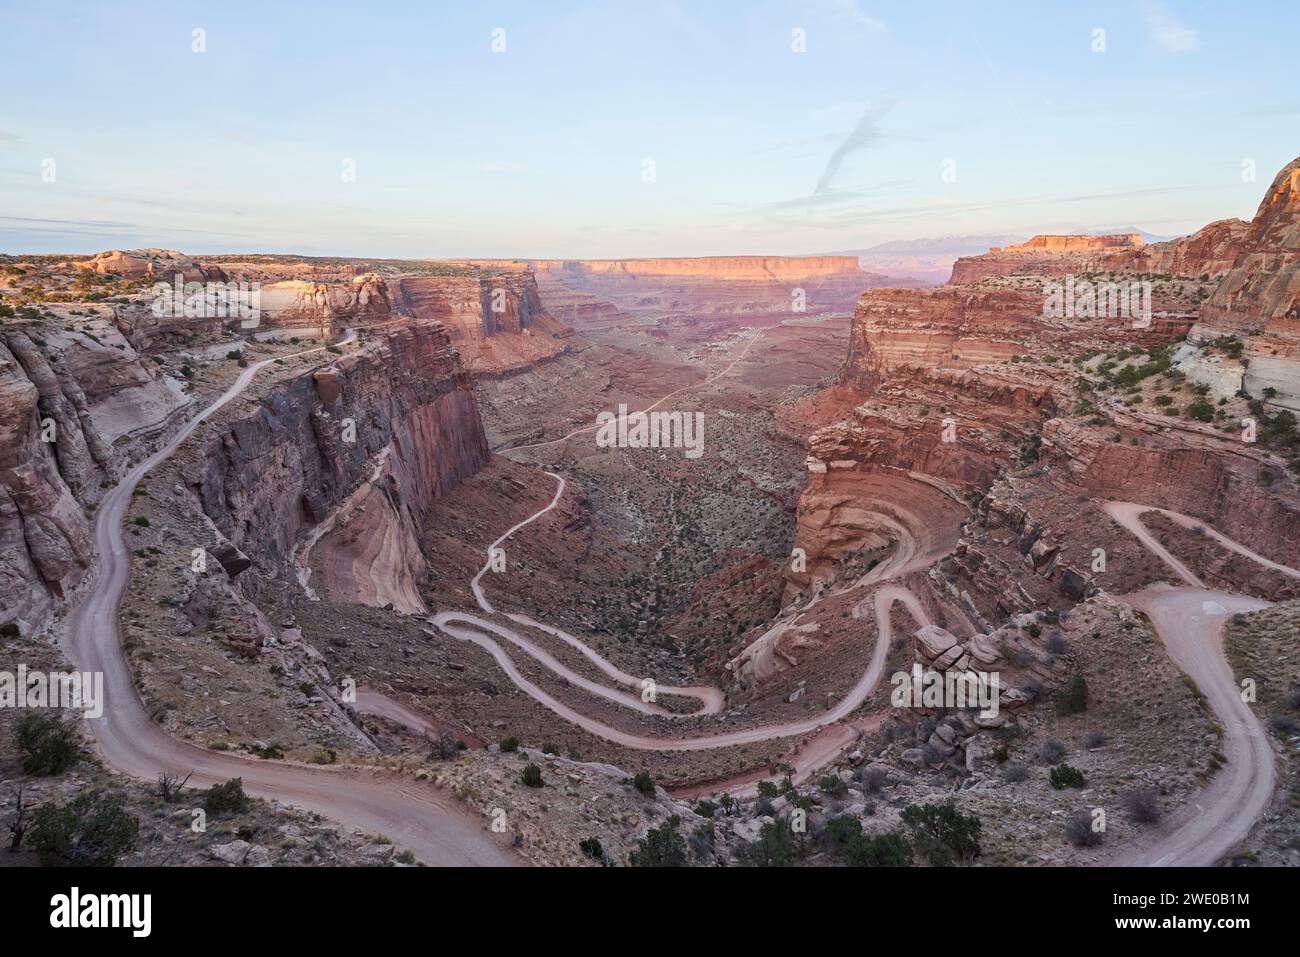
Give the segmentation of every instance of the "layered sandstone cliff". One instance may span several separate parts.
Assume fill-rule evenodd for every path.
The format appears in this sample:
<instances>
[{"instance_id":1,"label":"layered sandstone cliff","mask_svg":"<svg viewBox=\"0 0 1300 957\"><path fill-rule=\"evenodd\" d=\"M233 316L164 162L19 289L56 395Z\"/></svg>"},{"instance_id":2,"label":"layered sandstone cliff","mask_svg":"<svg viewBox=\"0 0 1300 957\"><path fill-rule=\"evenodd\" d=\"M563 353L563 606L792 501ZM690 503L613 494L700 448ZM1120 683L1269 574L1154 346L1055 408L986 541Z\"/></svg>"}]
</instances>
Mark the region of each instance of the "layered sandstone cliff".
<instances>
[{"instance_id":1,"label":"layered sandstone cliff","mask_svg":"<svg viewBox=\"0 0 1300 957\"><path fill-rule=\"evenodd\" d=\"M992 248L985 254L960 258L954 263L950 280L951 284L964 284L999 276L1022 275L1057 276L1082 271L1084 263L1106 253L1135 253L1143 249L1145 242L1138 233L1109 235L1038 235L1021 244Z\"/></svg>"},{"instance_id":2,"label":"layered sandstone cliff","mask_svg":"<svg viewBox=\"0 0 1300 957\"><path fill-rule=\"evenodd\" d=\"M751 319L759 321L849 311L863 289L897 284L923 285L915 280L898 281L863 271L854 256L765 257L761 255L670 259L600 260L539 260L529 262L548 301L552 294L586 296L633 316L703 320Z\"/></svg>"},{"instance_id":3,"label":"layered sandstone cliff","mask_svg":"<svg viewBox=\"0 0 1300 957\"><path fill-rule=\"evenodd\" d=\"M1300 157L1281 170L1269 188L1238 246L1238 253L1231 268L1202 309L1198 325L1192 330L1192 340L1205 341L1225 334L1243 338L1246 373L1242 387L1252 396L1263 397L1266 389L1276 390L1275 403L1300 411Z\"/></svg>"},{"instance_id":4,"label":"layered sandstone cliff","mask_svg":"<svg viewBox=\"0 0 1300 957\"><path fill-rule=\"evenodd\" d=\"M348 328L365 328L412 319L442 323L466 369L475 374L496 375L517 371L563 352L569 329L551 316L543 304L533 275L525 269L504 270L488 276L471 267L457 270L449 267L444 274L411 273L382 276L371 271L348 279L288 279L260 285L262 318L258 328L295 330L325 338L337 338Z\"/></svg>"},{"instance_id":5,"label":"layered sandstone cliff","mask_svg":"<svg viewBox=\"0 0 1300 957\"><path fill-rule=\"evenodd\" d=\"M81 502L97 500L99 482L113 471L113 454L91 421L86 395L74 377L59 374L25 328L9 328L0 333L0 610L1 622L17 622L22 629L36 622L81 579L94 553L89 524Z\"/></svg>"},{"instance_id":6,"label":"layered sandstone cliff","mask_svg":"<svg viewBox=\"0 0 1300 957\"><path fill-rule=\"evenodd\" d=\"M325 366L282 381L247 414L203 435L185 465L185 481L220 534L268 573L285 567L296 547L322 522L331 521L314 546L326 569L325 582L316 588L339 600L391 605L406 611L419 610L418 586L426 576L424 531L432 503L486 462L489 452L469 381L444 328L426 319L387 328L359 350ZM348 521L336 524L333 512L351 497Z\"/></svg>"},{"instance_id":7,"label":"layered sandstone cliff","mask_svg":"<svg viewBox=\"0 0 1300 957\"><path fill-rule=\"evenodd\" d=\"M951 284L967 284L1002 276L1058 276L1115 272L1192 277L1218 275L1230 270L1248 225L1235 218L1213 222L1192 235L1160 243L1146 244L1139 234L1092 235L1039 235L1022 244L993 248L981 255L962 257L954 263L950 280Z\"/></svg>"},{"instance_id":8,"label":"layered sandstone cliff","mask_svg":"<svg viewBox=\"0 0 1300 957\"><path fill-rule=\"evenodd\" d=\"M518 271L485 278L403 277L393 281L395 304L400 311L420 319L432 319L443 323L468 372L491 375L520 370L562 352L570 330L546 311L532 272Z\"/></svg>"},{"instance_id":9,"label":"layered sandstone cliff","mask_svg":"<svg viewBox=\"0 0 1300 957\"><path fill-rule=\"evenodd\" d=\"M1014 356L1041 355L1090 347L1100 349L1118 345L1163 345L1186 332L1191 320L1177 315L1153 314L1148 323L1135 322L1131 316L1047 316L1045 291L1039 281L1029 280L1015 286L948 286L925 290L907 289L868 290L860 297L852 324L849 350L840 381L861 390L872 390L897 369L964 369L981 364L1006 362Z\"/></svg>"}]
</instances>

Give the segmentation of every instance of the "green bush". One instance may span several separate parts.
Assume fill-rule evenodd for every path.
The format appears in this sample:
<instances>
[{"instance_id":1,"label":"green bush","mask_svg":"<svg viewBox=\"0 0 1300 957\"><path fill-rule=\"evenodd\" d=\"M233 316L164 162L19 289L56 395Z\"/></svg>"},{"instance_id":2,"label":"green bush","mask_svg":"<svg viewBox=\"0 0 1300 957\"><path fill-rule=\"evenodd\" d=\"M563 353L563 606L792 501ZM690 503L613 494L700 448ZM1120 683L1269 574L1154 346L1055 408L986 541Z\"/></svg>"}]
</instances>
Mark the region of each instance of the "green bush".
<instances>
[{"instance_id":1,"label":"green bush","mask_svg":"<svg viewBox=\"0 0 1300 957\"><path fill-rule=\"evenodd\" d=\"M896 867L911 866L913 858L913 848L906 836L898 832L889 832L873 837L860 836L849 841L846 847L845 860L853 866L878 867Z\"/></svg>"},{"instance_id":2,"label":"green bush","mask_svg":"<svg viewBox=\"0 0 1300 957\"><path fill-rule=\"evenodd\" d=\"M139 826L138 820L123 809L120 798L96 788L79 793L68 805L46 804L37 809L33 818L31 846L45 866L79 866L102 867L113 866L120 856L135 847Z\"/></svg>"},{"instance_id":3,"label":"green bush","mask_svg":"<svg viewBox=\"0 0 1300 957\"><path fill-rule=\"evenodd\" d=\"M646 771L642 770L635 775L633 779L633 786L641 793L647 795L653 795L655 792L655 782L651 775Z\"/></svg>"},{"instance_id":4,"label":"green bush","mask_svg":"<svg viewBox=\"0 0 1300 957\"><path fill-rule=\"evenodd\" d=\"M770 867L783 867L792 865L797 850L788 825L781 821L771 821L762 825L757 840L748 846L741 854L741 863L749 866Z\"/></svg>"},{"instance_id":5,"label":"green bush","mask_svg":"<svg viewBox=\"0 0 1300 957\"><path fill-rule=\"evenodd\" d=\"M1057 694L1055 700L1056 710L1059 715L1068 715L1086 712L1088 692L1086 680L1080 675L1074 675Z\"/></svg>"},{"instance_id":6,"label":"green bush","mask_svg":"<svg viewBox=\"0 0 1300 957\"><path fill-rule=\"evenodd\" d=\"M501 753L512 753L517 752L520 743L517 737L512 736L503 739L499 745Z\"/></svg>"},{"instance_id":7,"label":"green bush","mask_svg":"<svg viewBox=\"0 0 1300 957\"><path fill-rule=\"evenodd\" d=\"M215 816L246 813L252 804L242 788L242 778L236 778L211 788L204 793L203 807L206 812Z\"/></svg>"},{"instance_id":8,"label":"green bush","mask_svg":"<svg viewBox=\"0 0 1300 957\"><path fill-rule=\"evenodd\" d=\"M859 819L851 815L839 815L827 821L824 832L824 837L833 845L842 847L854 840L862 837L862 828Z\"/></svg>"},{"instance_id":9,"label":"green bush","mask_svg":"<svg viewBox=\"0 0 1300 957\"><path fill-rule=\"evenodd\" d=\"M629 854L629 865L636 867L679 867L686 866L688 848L685 840L678 831L681 821L679 816L673 815L660 827L649 830L644 838L638 842L638 848Z\"/></svg>"},{"instance_id":10,"label":"green bush","mask_svg":"<svg viewBox=\"0 0 1300 957\"><path fill-rule=\"evenodd\" d=\"M540 788L544 786L544 783L540 769L537 765L530 763L523 770L521 776L521 780L524 785L533 788Z\"/></svg>"},{"instance_id":11,"label":"green bush","mask_svg":"<svg viewBox=\"0 0 1300 957\"><path fill-rule=\"evenodd\" d=\"M15 729L15 741L22 756L21 765L23 772L30 775L45 776L59 774L76 764L82 755L74 727L55 716L32 712L21 719Z\"/></svg>"},{"instance_id":12,"label":"green bush","mask_svg":"<svg viewBox=\"0 0 1300 957\"><path fill-rule=\"evenodd\" d=\"M579 844L580 849L584 855L594 860L600 861L604 861L604 853L603 848L599 840L593 836L580 841Z\"/></svg>"},{"instance_id":13,"label":"green bush","mask_svg":"<svg viewBox=\"0 0 1300 957\"><path fill-rule=\"evenodd\" d=\"M1085 785L1085 779L1082 773L1065 762L1051 769L1049 776L1049 782L1054 789L1060 790L1068 787L1081 788Z\"/></svg>"},{"instance_id":14,"label":"green bush","mask_svg":"<svg viewBox=\"0 0 1300 957\"><path fill-rule=\"evenodd\" d=\"M931 864L942 865L975 858L981 854L980 839L982 823L976 814L962 814L952 799L940 804L912 805L903 810L902 819L911 832L917 849Z\"/></svg>"}]
</instances>

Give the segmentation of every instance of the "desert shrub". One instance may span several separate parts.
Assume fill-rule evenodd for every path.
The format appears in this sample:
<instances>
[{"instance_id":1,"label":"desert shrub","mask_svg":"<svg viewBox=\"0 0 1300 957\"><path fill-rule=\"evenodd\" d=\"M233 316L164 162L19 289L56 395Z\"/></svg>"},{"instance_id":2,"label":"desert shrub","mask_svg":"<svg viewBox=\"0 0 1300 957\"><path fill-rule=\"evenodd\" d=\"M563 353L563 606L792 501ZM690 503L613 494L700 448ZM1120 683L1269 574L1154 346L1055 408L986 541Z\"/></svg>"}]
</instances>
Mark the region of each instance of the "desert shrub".
<instances>
[{"instance_id":1,"label":"desert shrub","mask_svg":"<svg viewBox=\"0 0 1300 957\"><path fill-rule=\"evenodd\" d=\"M25 774L44 776L59 774L76 764L81 756L81 750L73 726L56 716L34 713L24 715L15 728L15 741L21 754L21 767Z\"/></svg>"},{"instance_id":2,"label":"desert shrub","mask_svg":"<svg viewBox=\"0 0 1300 957\"><path fill-rule=\"evenodd\" d=\"M1045 649L1052 655L1060 656L1069 652L1069 644L1059 632L1055 632L1050 635L1045 643Z\"/></svg>"},{"instance_id":3,"label":"desert shrub","mask_svg":"<svg viewBox=\"0 0 1300 957\"><path fill-rule=\"evenodd\" d=\"M1099 845L1102 841L1102 834L1094 828L1092 815L1082 811L1073 815L1066 824L1066 836L1075 847L1089 847Z\"/></svg>"},{"instance_id":4,"label":"desert shrub","mask_svg":"<svg viewBox=\"0 0 1300 957\"><path fill-rule=\"evenodd\" d=\"M439 760L449 760L457 756L460 749L456 740L449 732L441 731L433 742L430 757Z\"/></svg>"},{"instance_id":5,"label":"desert shrub","mask_svg":"<svg viewBox=\"0 0 1300 957\"><path fill-rule=\"evenodd\" d=\"M19 626L13 622L7 622L0 625L0 638L15 638L20 637L20 633Z\"/></svg>"},{"instance_id":6,"label":"desert shrub","mask_svg":"<svg viewBox=\"0 0 1300 957\"><path fill-rule=\"evenodd\" d=\"M713 821L706 821L696 826L688 839L688 845L697 858L702 860L707 858L716 841L716 829Z\"/></svg>"},{"instance_id":7,"label":"desert shrub","mask_svg":"<svg viewBox=\"0 0 1300 957\"><path fill-rule=\"evenodd\" d=\"M645 837L638 842L638 848L629 854L629 865L636 867L681 867L687 864L687 843L679 832L681 818L674 814L663 824L648 831Z\"/></svg>"},{"instance_id":8,"label":"desert shrub","mask_svg":"<svg viewBox=\"0 0 1300 957\"><path fill-rule=\"evenodd\" d=\"M979 840L983 825L977 815L960 813L952 799L940 804L910 805L903 810L902 819L911 832L916 848L931 864L942 865L978 857L981 851Z\"/></svg>"},{"instance_id":9,"label":"desert shrub","mask_svg":"<svg viewBox=\"0 0 1300 957\"><path fill-rule=\"evenodd\" d=\"M862 837L862 827L859 819L851 815L838 815L828 820L823 831L823 836L826 841L835 846L843 846L856 837Z\"/></svg>"},{"instance_id":10,"label":"desert shrub","mask_svg":"<svg viewBox=\"0 0 1300 957\"><path fill-rule=\"evenodd\" d=\"M757 787L757 792L761 798L773 798L777 796L779 792L775 783L769 780L763 780L758 782Z\"/></svg>"},{"instance_id":11,"label":"desert shrub","mask_svg":"<svg viewBox=\"0 0 1300 957\"><path fill-rule=\"evenodd\" d=\"M1069 787L1080 788L1085 785L1085 779L1083 773L1065 762L1051 769L1049 776L1049 782L1053 788L1059 790Z\"/></svg>"},{"instance_id":12,"label":"desert shrub","mask_svg":"<svg viewBox=\"0 0 1300 957\"><path fill-rule=\"evenodd\" d=\"M206 812L215 816L219 815L243 813L249 810L251 803L243 789L241 778L233 778L223 784L214 786L205 792L203 805Z\"/></svg>"},{"instance_id":13,"label":"desert shrub","mask_svg":"<svg viewBox=\"0 0 1300 957\"><path fill-rule=\"evenodd\" d=\"M1028 774L1028 769L1024 764L1017 762L1012 762L1005 767L1002 774L1003 780L1009 783L1015 783L1026 780Z\"/></svg>"},{"instance_id":14,"label":"desert shrub","mask_svg":"<svg viewBox=\"0 0 1300 957\"><path fill-rule=\"evenodd\" d=\"M552 742L547 742L543 744L542 749L543 753L549 755L558 755L560 751L559 746Z\"/></svg>"},{"instance_id":15,"label":"desert shrub","mask_svg":"<svg viewBox=\"0 0 1300 957\"><path fill-rule=\"evenodd\" d=\"M897 867L908 866L912 863L913 849L906 836L899 832L889 832L871 837L860 834L846 845L844 855L846 862L854 866L879 867Z\"/></svg>"},{"instance_id":16,"label":"desert shrub","mask_svg":"<svg viewBox=\"0 0 1300 957\"><path fill-rule=\"evenodd\" d=\"M819 788L826 794L833 796L842 796L847 793L848 788L847 783L840 779L837 775L832 774L821 777L819 781Z\"/></svg>"},{"instance_id":17,"label":"desert shrub","mask_svg":"<svg viewBox=\"0 0 1300 957\"><path fill-rule=\"evenodd\" d=\"M1008 748L1004 745L997 745L993 747L991 754L994 760L998 763L1006 763L1009 758L1009 753Z\"/></svg>"},{"instance_id":18,"label":"desert shrub","mask_svg":"<svg viewBox=\"0 0 1300 957\"><path fill-rule=\"evenodd\" d=\"M645 795L653 795L655 792L655 783L653 778L647 771L643 770L635 775L633 779L633 786L641 793Z\"/></svg>"},{"instance_id":19,"label":"desert shrub","mask_svg":"<svg viewBox=\"0 0 1300 957\"><path fill-rule=\"evenodd\" d=\"M579 841L579 848L585 856L594 860L600 861L604 861L604 853L603 848L597 837L590 837Z\"/></svg>"},{"instance_id":20,"label":"desert shrub","mask_svg":"<svg viewBox=\"0 0 1300 957\"><path fill-rule=\"evenodd\" d=\"M1086 733L1083 737L1083 744L1086 749L1100 748L1108 742L1108 736L1103 732L1094 730Z\"/></svg>"},{"instance_id":21,"label":"desert shrub","mask_svg":"<svg viewBox=\"0 0 1300 957\"><path fill-rule=\"evenodd\" d=\"M536 764L530 763L523 770L521 776L521 780L524 785L533 788L542 788L544 785L540 768Z\"/></svg>"},{"instance_id":22,"label":"desert shrub","mask_svg":"<svg viewBox=\"0 0 1300 957\"><path fill-rule=\"evenodd\" d=\"M1037 755L1039 759L1046 763L1053 764L1059 763L1066 754L1066 749L1064 744L1057 739L1052 738L1045 741L1040 745L1037 751Z\"/></svg>"},{"instance_id":23,"label":"desert shrub","mask_svg":"<svg viewBox=\"0 0 1300 957\"><path fill-rule=\"evenodd\" d=\"M789 828L782 821L772 821L762 825L757 839L741 852L740 859L745 866L773 867L785 867L791 865L797 852L794 840Z\"/></svg>"},{"instance_id":24,"label":"desert shrub","mask_svg":"<svg viewBox=\"0 0 1300 957\"><path fill-rule=\"evenodd\" d=\"M499 745L500 751L506 753L512 753L517 751L520 743L517 737L510 736L502 740Z\"/></svg>"},{"instance_id":25,"label":"desert shrub","mask_svg":"<svg viewBox=\"0 0 1300 957\"><path fill-rule=\"evenodd\" d=\"M1300 727L1294 717L1284 714L1279 714L1273 716L1270 720L1270 726L1274 732L1284 736L1291 736L1300 732Z\"/></svg>"},{"instance_id":26,"label":"desert shrub","mask_svg":"<svg viewBox=\"0 0 1300 957\"><path fill-rule=\"evenodd\" d=\"M872 794L880 792L883 788L887 780L887 774L883 769L875 767L865 767L858 776L859 781L865 793Z\"/></svg>"},{"instance_id":27,"label":"desert shrub","mask_svg":"<svg viewBox=\"0 0 1300 957\"><path fill-rule=\"evenodd\" d=\"M1068 715L1080 713L1087 710L1087 684L1082 675L1074 675L1056 696L1056 710L1059 715Z\"/></svg>"},{"instance_id":28,"label":"desert shrub","mask_svg":"<svg viewBox=\"0 0 1300 957\"><path fill-rule=\"evenodd\" d=\"M102 867L113 866L120 856L134 848L139 828L139 821L123 809L121 799L100 789L92 789L80 793L67 804L48 803L38 808L34 816L31 846L45 866L79 866Z\"/></svg>"},{"instance_id":29,"label":"desert shrub","mask_svg":"<svg viewBox=\"0 0 1300 957\"><path fill-rule=\"evenodd\" d=\"M1155 823L1161 816L1162 812L1156 792L1149 788L1138 788L1124 793L1121 798L1121 804L1127 815L1138 823L1145 824Z\"/></svg>"}]
</instances>

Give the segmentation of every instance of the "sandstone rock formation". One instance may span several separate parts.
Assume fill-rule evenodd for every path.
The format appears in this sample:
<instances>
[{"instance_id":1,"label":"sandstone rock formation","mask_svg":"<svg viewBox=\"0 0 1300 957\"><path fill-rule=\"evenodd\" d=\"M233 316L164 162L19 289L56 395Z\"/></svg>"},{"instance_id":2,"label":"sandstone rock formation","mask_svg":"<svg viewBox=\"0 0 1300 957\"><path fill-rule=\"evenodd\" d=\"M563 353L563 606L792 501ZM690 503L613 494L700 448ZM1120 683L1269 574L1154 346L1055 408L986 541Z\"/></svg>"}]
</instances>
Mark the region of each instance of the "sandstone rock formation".
<instances>
[{"instance_id":1,"label":"sandstone rock formation","mask_svg":"<svg viewBox=\"0 0 1300 957\"><path fill-rule=\"evenodd\" d=\"M150 248L127 251L113 250L101 252L85 262L79 263L79 267L101 275L114 275L127 279L141 279L151 277L169 281L179 274L182 282L226 281L226 274L220 267L213 264L204 264L177 251Z\"/></svg>"},{"instance_id":2,"label":"sandstone rock formation","mask_svg":"<svg viewBox=\"0 0 1300 957\"><path fill-rule=\"evenodd\" d=\"M854 256L763 257L739 256L669 259L613 260L539 260L530 262L549 305L554 295L560 304L581 297L603 305L589 306L599 315L611 308L633 316L709 322L712 326L727 320L776 321L807 315L850 311L862 289L892 285L924 285L917 280L896 280L863 271Z\"/></svg>"},{"instance_id":3,"label":"sandstone rock formation","mask_svg":"<svg viewBox=\"0 0 1300 957\"><path fill-rule=\"evenodd\" d=\"M1259 398L1268 387L1277 390L1276 403L1300 411L1300 157L1278 173L1238 245L1238 253L1231 268L1202 310L1199 324L1191 331L1194 341L1210 340L1225 334L1244 338L1246 367L1244 389Z\"/></svg>"},{"instance_id":4,"label":"sandstone rock formation","mask_svg":"<svg viewBox=\"0 0 1300 957\"><path fill-rule=\"evenodd\" d=\"M316 585L335 599L419 610L418 584L426 576L424 532L431 503L486 462L489 453L469 382L444 329L435 321L414 321L387 329L360 350L320 369L282 381L259 405L221 431L205 434L188 466L186 482L217 529L236 549L255 557L259 567L270 570L285 566L297 543L352 496L350 513L320 536L314 551L325 569L324 582Z\"/></svg>"},{"instance_id":5,"label":"sandstone rock formation","mask_svg":"<svg viewBox=\"0 0 1300 957\"><path fill-rule=\"evenodd\" d=\"M62 392L57 380L26 337L16 333L0 339L0 605L2 622L16 622L25 632L80 579L93 554L88 522L70 486L89 481L89 456L74 405ZM30 373L7 344L12 340L33 367ZM61 471L59 442L72 465L66 478ZM56 440L46 441L49 422L54 425Z\"/></svg>"},{"instance_id":6,"label":"sandstone rock formation","mask_svg":"<svg viewBox=\"0 0 1300 957\"><path fill-rule=\"evenodd\" d=\"M1211 223L1192 235L1160 243L1146 244L1139 234L1092 235L1039 235L1022 244L990 249L986 254L959 258L954 264L950 280L951 284L967 284L994 277L1021 275L1052 276L1117 272L1195 277L1205 274L1212 276L1228 272L1234 261L1248 225L1235 218Z\"/></svg>"}]
</instances>

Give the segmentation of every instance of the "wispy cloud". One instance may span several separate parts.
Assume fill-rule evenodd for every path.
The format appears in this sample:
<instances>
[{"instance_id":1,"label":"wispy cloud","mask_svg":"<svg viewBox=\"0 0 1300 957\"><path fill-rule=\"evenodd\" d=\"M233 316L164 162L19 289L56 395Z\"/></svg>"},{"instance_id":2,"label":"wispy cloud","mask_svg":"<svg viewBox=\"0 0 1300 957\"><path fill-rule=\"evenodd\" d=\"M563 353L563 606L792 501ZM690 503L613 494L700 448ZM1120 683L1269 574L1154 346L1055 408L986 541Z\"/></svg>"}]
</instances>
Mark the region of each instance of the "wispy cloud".
<instances>
[{"instance_id":1,"label":"wispy cloud","mask_svg":"<svg viewBox=\"0 0 1300 957\"><path fill-rule=\"evenodd\" d=\"M0 150L12 150L16 148L19 142L19 138L17 134L8 131L0 130Z\"/></svg>"},{"instance_id":2,"label":"wispy cloud","mask_svg":"<svg viewBox=\"0 0 1300 957\"><path fill-rule=\"evenodd\" d=\"M849 20L875 32L880 32L886 29L884 22L863 12L859 7L856 0L829 0L828 4L832 9L833 15Z\"/></svg>"},{"instance_id":3,"label":"wispy cloud","mask_svg":"<svg viewBox=\"0 0 1300 957\"><path fill-rule=\"evenodd\" d=\"M1196 29L1188 26L1178 19L1162 0L1145 0L1145 18L1149 37L1160 48L1171 53L1189 53L1198 51L1200 47L1199 35Z\"/></svg>"},{"instance_id":4,"label":"wispy cloud","mask_svg":"<svg viewBox=\"0 0 1300 957\"><path fill-rule=\"evenodd\" d=\"M849 134L836 148L829 157L825 167L815 186L814 195L823 194L829 191L845 160L849 156L866 148L881 138L883 134L878 124L883 117L892 107L892 102L877 106L868 104L854 129Z\"/></svg>"}]
</instances>

